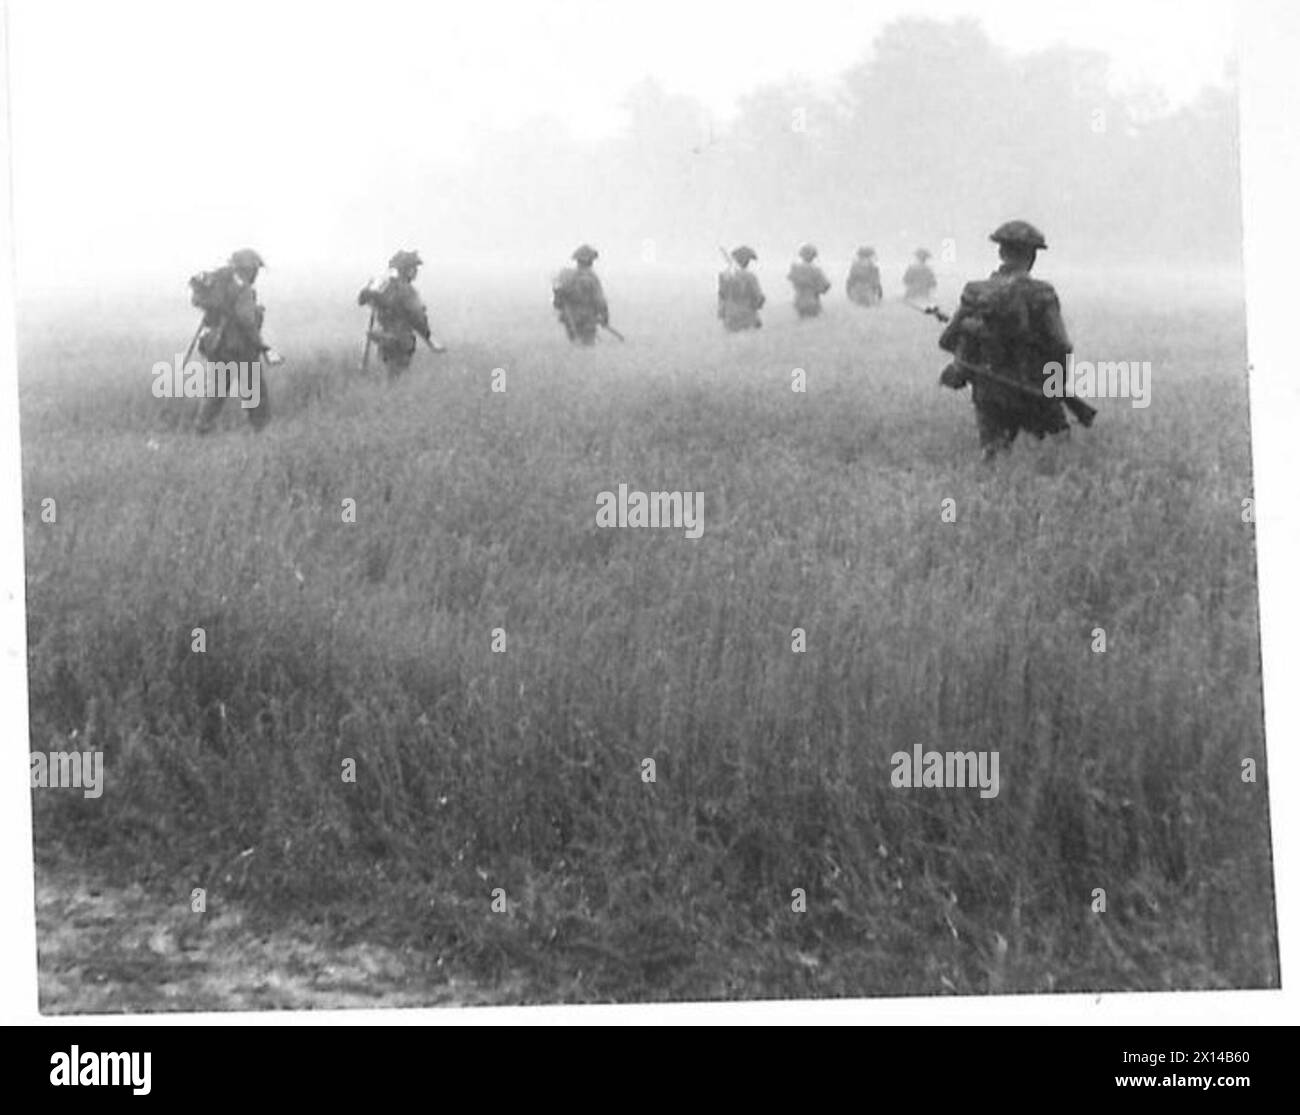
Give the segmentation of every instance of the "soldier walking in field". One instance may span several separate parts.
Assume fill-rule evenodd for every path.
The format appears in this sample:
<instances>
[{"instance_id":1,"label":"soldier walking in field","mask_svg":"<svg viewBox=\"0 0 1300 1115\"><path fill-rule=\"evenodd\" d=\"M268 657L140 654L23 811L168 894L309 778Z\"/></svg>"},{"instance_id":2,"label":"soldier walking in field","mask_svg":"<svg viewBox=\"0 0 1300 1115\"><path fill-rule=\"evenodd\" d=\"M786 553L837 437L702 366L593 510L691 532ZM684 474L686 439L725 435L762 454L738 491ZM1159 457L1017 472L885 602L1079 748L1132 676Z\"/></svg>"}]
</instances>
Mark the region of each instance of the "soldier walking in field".
<instances>
[{"instance_id":1,"label":"soldier walking in field","mask_svg":"<svg viewBox=\"0 0 1300 1115\"><path fill-rule=\"evenodd\" d=\"M571 342L584 345L594 344L598 327L609 328L609 311L601 283L592 266L599 253L588 244L582 244L571 254L576 266L564 269L554 280L552 290L552 304Z\"/></svg>"},{"instance_id":2,"label":"soldier walking in field","mask_svg":"<svg viewBox=\"0 0 1300 1115\"><path fill-rule=\"evenodd\" d=\"M398 250L389 261L390 273L381 283L368 283L358 295L358 304L371 307L372 315L367 335L366 358L371 343L376 344L390 383L409 368L417 346L417 337L422 339L436 352L446 351L432 336L428 320L427 309L413 285L423 260L415 250ZM363 357L363 371L367 360Z\"/></svg>"},{"instance_id":3,"label":"soldier walking in field","mask_svg":"<svg viewBox=\"0 0 1300 1115\"><path fill-rule=\"evenodd\" d=\"M988 280L966 283L959 307L939 340L940 347L954 355L954 362L940 374L941 384L956 389L971 384L980 442L986 461L1010 446L1021 429L1039 438L1069 429L1064 406L1068 406L1083 426L1090 426L1096 411L1078 398L1050 398L1043 394L1045 364L1055 361L1062 364L1073 349L1062 320L1058 298L1050 283L1030 277L1038 251L1047 249L1042 233L1028 222L1016 220L1002 225L989 238L998 245L1001 264Z\"/></svg>"},{"instance_id":4,"label":"soldier walking in field","mask_svg":"<svg viewBox=\"0 0 1300 1115\"><path fill-rule=\"evenodd\" d=\"M822 269L815 263L818 253L816 247L811 244L805 244L798 250L799 259L792 263L787 278L794 288L794 306L800 318L811 318L821 314L821 296L831 289L831 285Z\"/></svg>"},{"instance_id":5,"label":"soldier walking in field","mask_svg":"<svg viewBox=\"0 0 1300 1115\"><path fill-rule=\"evenodd\" d=\"M846 281L846 293L849 299L856 304L869 307L877 305L883 300L883 291L879 269L875 261L876 253L873 247L864 246L858 249Z\"/></svg>"},{"instance_id":6,"label":"soldier walking in field","mask_svg":"<svg viewBox=\"0 0 1300 1115\"><path fill-rule=\"evenodd\" d=\"M748 264L758 258L751 247L742 245L729 254L735 265L718 274L718 315L727 331L733 332L760 328L762 323L758 313L765 303L765 298L756 275L748 269Z\"/></svg>"},{"instance_id":7,"label":"soldier walking in field","mask_svg":"<svg viewBox=\"0 0 1300 1115\"><path fill-rule=\"evenodd\" d=\"M928 264L931 254L927 249L920 248L914 253L915 261L906 270L903 277L906 300L928 302L937 288L937 280L934 272Z\"/></svg>"},{"instance_id":8,"label":"soldier walking in field","mask_svg":"<svg viewBox=\"0 0 1300 1115\"><path fill-rule=\"evenodd\" d=\"M227 396L239 393L230 373L231 365L246 365L259 377L257 405L246 407L251 427L256 431L263 429L270 418L269 397L260 376L262 364L280 364L280 357L261 339L265 308L258 302L254 285L264 261L256 251L246 248L233 252L226 266L191 277L192 303L204 311L197 343L199 353L208 361L211 372L221 374L226 381L217 385L211 376L198 419L197 433L209 433L219 417Z\"/></svg>"}]
</instances>

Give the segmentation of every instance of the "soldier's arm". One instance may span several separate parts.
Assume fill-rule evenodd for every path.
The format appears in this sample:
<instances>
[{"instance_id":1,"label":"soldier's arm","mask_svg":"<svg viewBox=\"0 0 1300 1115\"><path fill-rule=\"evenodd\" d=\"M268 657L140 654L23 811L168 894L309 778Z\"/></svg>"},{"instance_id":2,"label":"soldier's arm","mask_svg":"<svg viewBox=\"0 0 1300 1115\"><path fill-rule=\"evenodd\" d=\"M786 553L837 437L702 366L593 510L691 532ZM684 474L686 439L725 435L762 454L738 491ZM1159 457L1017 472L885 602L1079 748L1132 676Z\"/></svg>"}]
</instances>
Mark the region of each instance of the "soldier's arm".
<instances>
[{"instance_id":1,"label":"soldier's arm","mask_svg":"<svg viewBox=\"0 0 1300 1115\"><path fill-rule=\"evenodd\" d=\"M940 348L950 353L955 353L964 332L966 320L969 315L966 306L966 299L964 294L962 303L953 315L940 337L938 343Z\"/></svg>"},{"instance_id":2,"label":"soldier's arm","mask_svg":"<svg viewBox=\"0 0 1300 1115\"><path fill-rule=\"evenodd\" d=\"M1039 330L1045 345L1053 357L1059 360L1072 351L1072 344L1064 324L1057 295L1051 287L1047 286L1038 297L1039 323Z\"/></svg>"},{"instance_id":3,"label":"soldier's arm","mask_svg":"<svg viewBox=\"0 0 1300 1115\"><path fill-rule=\"evenodd\" d=\"M598 279L595 282L594 303L598 320L603 324L608 324L609 314L609 309L603 288Z\"/></svg>"},{"instance_id":4,"label":"soldier's arm","mask_svg":"<svg viewBox=\"0 0 1300 1115\"><path fill-rule=\"evenodd\" d=\"M401 309L405 319L416 333L428 340L431 334L427 313L427 309L417 293L412 287L408 286L404 290L401 303Z\"/></svg>"},{"instance_id":5,"label":"soldier's arm","mask_svg":"<svg viewBox=\"0 0 1300 1115\"><path fill-rule=\"evenodd\" d=\"M261 341L260 333L265 311L257 302L253 287L245 286L238 291L231 307L229 318L250 343L260 345Z\"/></svg>"}]
</instances>

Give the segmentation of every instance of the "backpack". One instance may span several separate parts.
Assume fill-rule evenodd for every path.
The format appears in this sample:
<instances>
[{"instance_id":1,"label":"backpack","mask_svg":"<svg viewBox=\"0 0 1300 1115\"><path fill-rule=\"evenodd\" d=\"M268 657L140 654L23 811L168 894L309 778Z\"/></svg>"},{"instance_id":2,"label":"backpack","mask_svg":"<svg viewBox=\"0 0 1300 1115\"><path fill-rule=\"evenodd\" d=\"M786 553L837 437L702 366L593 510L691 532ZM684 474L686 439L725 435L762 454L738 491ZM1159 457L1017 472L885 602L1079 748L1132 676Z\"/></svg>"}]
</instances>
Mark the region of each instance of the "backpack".
<instances>
[{"instance_id":1,"label":"backpack","mask_svg":"<svg viewBox=\"0 0 1300 1115\"><path fill-rule=\"evenodd\" d=\"M985 280L969 282L963 291L961 301L962 341L955 354L970 363L998 367L1018 367L1034 343L1029 284L1024 281Z\"/></svg>"},{"instance_id":2,"label":"backpack","mask_svg":"<svg viewBox=\"0 0 1300 1115\"><path fill-rule=\"evenodd\" d=\"M189 281L192 305L203 311L205 323L215 324L229 303L234 283L234 273L231 267L227 266L211 271L202 272L191 277Z\"/></svg>"}]
</instances>

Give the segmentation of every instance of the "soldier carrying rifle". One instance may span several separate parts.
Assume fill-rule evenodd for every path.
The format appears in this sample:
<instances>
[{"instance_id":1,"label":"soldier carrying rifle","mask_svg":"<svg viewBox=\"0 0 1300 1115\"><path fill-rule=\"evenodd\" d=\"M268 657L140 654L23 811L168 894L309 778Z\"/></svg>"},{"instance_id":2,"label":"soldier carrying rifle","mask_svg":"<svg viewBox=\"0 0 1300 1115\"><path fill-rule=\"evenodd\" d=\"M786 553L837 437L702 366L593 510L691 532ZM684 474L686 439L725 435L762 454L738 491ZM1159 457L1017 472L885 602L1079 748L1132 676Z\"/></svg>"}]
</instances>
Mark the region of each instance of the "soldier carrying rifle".
<instances>
[{"instance_id":1,"label":"soldier carrying rifle","mask_svg":"<svg viewBox=\"0 0 1300 1115\"><path fill-rule=\"evenodd\" d=\"M603 328L622 339L621 334L609 327L609 309L601 283L592 266L600 253L588 244L582 244L571 254L576 266L566 268L555 278L552 288L552 303L570 341L582 345L594 345L598 328Z\"/></svg>"},{"instance_id":2,"label":"soldier carrying rifle","mask_svg":"<svg viewBox=\"0 0 1300 1115\"><path fill-rule=\"evenodd\" d=\"M390 273L382 282L366 284L358 296L358 304L372 308L362 366L363 374L367 367L371 343L376 343L390 382L396 379L409 368L420 337L436 354L446 350L431 334L426 307L412 284L423 261L415 250L399 250L389 260Z\"/></svg>"},{"instance_id":3,"label":"soldier carrying rifle","mask_svg":"<svg viewBox=\"0 0 1300 1115\"><path fill-rule=\"evenodd\" d=\"M999 245L1001 264L988 280L967 282L958 308L939 340L940 347L954 355L954 361L941 374L940 383L956 390L971 384L980 442L986 461L1010 446L1021 429L1041 439L1047 434L1068 430L1063 403L1084 427L1091 425L1096 410L1074 397L1054 398L1043 395L1044 365L1054 360L1063 363L1072 346L1063 324L1058 298L1051 284L1029 276L1038 252L1047 248L1043 234L1027 222L1017 220L1001 225L989 238ZM927 311L944 320L934 307Z\"/></svg>"},{"instance_id":4,"label":"soldier carrying rifle","mask_svg":"<svg viewBox=\"0 0 1300 1115\"><path fill-rule=\"evenodd\" d=\"M242 365L257 368L259 375L262 363L274 365L282 362L280 357L262 338L265 309L258 301L255 286L259 271L266 264L254 249L245 248L233 252L226 266L193 276L190 280L192 304L204 312L195 340L199 352L214 370L228 376L230 368ZM233 385L226 383L206 393L196 425L198 434L208 434L215 425ZM270 417L269 397L264 383L260 383L256 405L246 407L253 431L263 430Z\"/></svg>"},{"instance_id":5,"label":"soldier carrying rifle","mask_svg":"<svg viewBox=\"0 0 1300 1115\"><path fill-rule=\"evenodd\" d=\"M846 282L846 293L850 300L861 306L876 306L883 300L883 292L879 268L875 262L876 254L874 248L867 246L858 248L855 259L851 266Z\"/></svg>"},{"instance_id":6,"label":"soldier carrying rifle","mask_svg":"<svg viewBox=\"0 0 1300 1115\"><path fill-rule=\"evenodd\" d=\"M914 254L915 261L906 270L903 277L905 291L904 298L909 301L925 301L931 298L937 288L937 277L928 262L932 255L926 248L918 248Z\"/></svg>"},{"instance_id":7,"label":"soldier carrying rifle","mask_svg":"<svg viewBox=\"0 0 1300 1115\"><path fill-rule=\"evenodd\" d=\"M727 331L734 332L760 328L762 323L758 313L766 301L757 277L747 268L750 262L757 260L755 250L743 244L728 254L724 249L720 249L730 265L718 276L718 305L717 314Z\"/></svg>"},{"instance_id":8,"label":"soldier carrying rifle","mask_svg":"<svg viewBox=\"0 0 1300 1115\"><path fill-rule=\"evenodd\" d=\"M791 265L787 278L794 288L794 304L796 312L801 319L816 317L822 312L821 297L830 290L831 285L824 272L816 262L818 251L813 244L805 244L800 247L797 260Z\"/></svg>"}]
</instances>

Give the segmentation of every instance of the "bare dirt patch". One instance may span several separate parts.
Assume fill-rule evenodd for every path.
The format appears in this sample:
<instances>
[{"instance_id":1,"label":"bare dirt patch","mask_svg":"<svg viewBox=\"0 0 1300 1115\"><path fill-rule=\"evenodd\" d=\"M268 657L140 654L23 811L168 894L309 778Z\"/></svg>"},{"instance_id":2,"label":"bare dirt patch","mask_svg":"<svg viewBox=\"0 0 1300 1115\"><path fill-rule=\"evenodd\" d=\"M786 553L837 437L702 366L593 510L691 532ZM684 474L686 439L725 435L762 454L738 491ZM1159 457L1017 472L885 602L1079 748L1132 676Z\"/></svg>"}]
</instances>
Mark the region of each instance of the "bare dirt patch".
<instances>
[{"instance_id":1,"label":"bare dirt patch","mask_svg":"<svg viewBox=\"0 0 1300 1115\"><path fill-rule=\"evenodd\" d=\"M191 913L187 901L165 902L138 886L109 886L84 871L39 868L36 883L40 1011L45 1014L191 1011L284 1010L480 1005L501 999L445 972L437 961L414 952L369 944L332 946L319 929L305 924L289 924L268 934L251 929L245 911L227 901L203 914Z\"/></svg>"}]
</instances>

